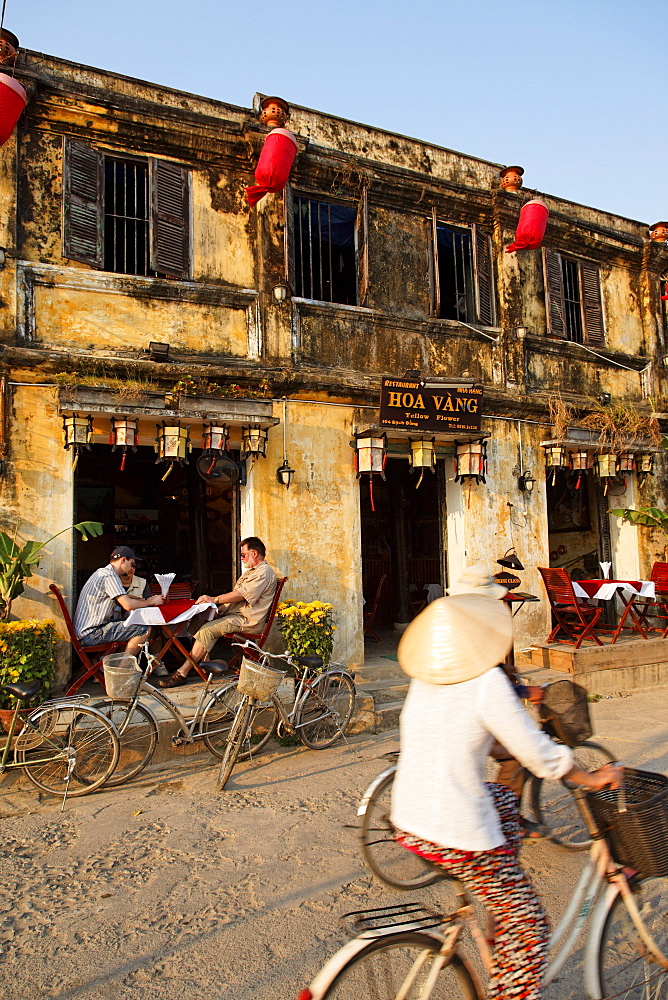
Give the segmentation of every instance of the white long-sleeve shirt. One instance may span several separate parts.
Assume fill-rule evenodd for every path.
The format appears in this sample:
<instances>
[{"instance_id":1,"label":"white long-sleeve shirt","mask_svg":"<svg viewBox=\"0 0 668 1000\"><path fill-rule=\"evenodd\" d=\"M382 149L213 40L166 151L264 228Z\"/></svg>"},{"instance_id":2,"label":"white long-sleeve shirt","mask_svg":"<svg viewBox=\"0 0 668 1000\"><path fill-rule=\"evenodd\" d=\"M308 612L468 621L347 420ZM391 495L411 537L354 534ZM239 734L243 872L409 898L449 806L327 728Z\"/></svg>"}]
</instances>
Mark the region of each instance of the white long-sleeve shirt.
<instances>
[{"instance_id":1,"label":"white long-sleeve shirt","mask_svg":"<svg viewBox=\"0 0 668 1000\"><path fill-rule=\"evenodd\" d=\"M412 679L400 719L401 749L392 795L392 823L399 829L443 846L466 851L485 851L500 845L504 841L498 816L485 785L486 759L495 738L527 768L539 777L560 778L574 766L570 748L555 743L534 724L501 668L494 668L471 680L453 685L436 685Z\"/></svg>"}]
</instances>

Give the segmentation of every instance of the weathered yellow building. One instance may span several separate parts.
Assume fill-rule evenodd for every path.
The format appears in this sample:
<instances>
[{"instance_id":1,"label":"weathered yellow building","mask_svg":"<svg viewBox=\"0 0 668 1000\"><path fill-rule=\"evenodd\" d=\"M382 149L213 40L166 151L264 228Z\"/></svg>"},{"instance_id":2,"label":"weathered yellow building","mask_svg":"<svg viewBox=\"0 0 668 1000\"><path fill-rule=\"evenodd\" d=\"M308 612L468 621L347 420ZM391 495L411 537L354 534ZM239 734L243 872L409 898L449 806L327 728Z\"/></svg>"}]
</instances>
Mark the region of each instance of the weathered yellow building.
<instances>
[{"instance_id":1,"label":"weathered yellow building","mask_svg":"<svg viewBox=\"0 0 668 1000\"><path fill-rule=\"evenodd\" d=\"M543 248L506 255L526 194L499 188L500 165L295 106L289 122L300 147L287 192L268 195L253 209L243 200L266 133L254 109L241 108L27 51L21 55L17 74L30 98L13 138L0 150L0 242L7 254L0 276L3 431L2 526L40 540L77 519L104 521L104 538L83 544L66 533L53 543L14 612L58 617L48 584L55 580L72 604L82 582L119 541L135 547L147 573L174 571L208 593L228 590L236 574L238 539L254 533L266 540L270 562L289 579L285 596L332 601L338 624L335 658L355 665L363 656L363 589L368 601L385 573L378 623L406 622L430 585L447 585L469 563L494 564L513 544L524 566L522 589L543 597L538 566L562 565L596 575L598 559L610 559L618 576L640 577L663 550L656 537L609 517L608 507L662 499L661 467L640 486L635 472L612 481L609 490L589 471L576 492L574 475L561 470L546 480L543 442L554 439L548 412L551 396L586 412L604 393L644 414L663 409L665 336L660 277L668 263L666 246L649 240L645 225L540 193L551 213ZM423 386L428 394L482 386L482 420L474 432L381 425L379 407L382 378ZM242 468L242 481L225 489L206 476L209 459L197 470L203 433L210 424L229 427L231 452ZM355 476L356 441L370 431L387 435L385 481L374 475L372 510L368 476ZM187 465L156 464L155 440L160 426L187 427L192 451ZM457 442L486 441L486 482L455 481ZM548 631L549 608L543 601L525 607L516 620L520 647ZM117 420L138 420L139 444L121 467L121 450L109 446ZM91 417L90 449L64 448L63 417ZM435 440L435 471L409 470L410 438ZM242 428L267 430L266 457L241 459ZM573 430L559 435L593 454L597 431ZM296 475L288 490L276 478L285 457ZM520 489L527 471L536 479L533 490ZM648 452L648 441L628 442Z\"/></svg>"}]
</instances>

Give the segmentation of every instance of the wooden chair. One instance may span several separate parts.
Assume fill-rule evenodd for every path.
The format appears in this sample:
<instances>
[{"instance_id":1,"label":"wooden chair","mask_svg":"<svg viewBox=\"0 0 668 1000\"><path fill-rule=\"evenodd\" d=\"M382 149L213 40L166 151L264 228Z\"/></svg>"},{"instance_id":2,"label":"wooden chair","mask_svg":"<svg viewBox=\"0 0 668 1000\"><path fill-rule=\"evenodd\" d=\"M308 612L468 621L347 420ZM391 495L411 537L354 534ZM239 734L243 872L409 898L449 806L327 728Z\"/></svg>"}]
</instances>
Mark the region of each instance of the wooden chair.
<instances>
[{"instance_id":1,"label":"wooden chair","mask_svg":"<svg viewBox=\"0 0 668 1000\"><path fill-rule=\"evenodd\" d=\"M369 611L364 613L363 636L367 634L374 638L376 642L380 643L381 639L377 634L373 627L379 604L382 589L387 578L387 574L382 574L379 580L371 608Z\"/></svg>"},{"instance_id":2,"label":"wooden chair","mask_svg":"<svg viewBox=\"0 0 668 1000\"><path fill-rule=\"evenodd\" d=\"M105 691L102 656L116 652L124 644L120 642L106 643L84 647L76 635L68 609L62 594L56 584L51 584L50 589L55 595L68 631L72 646L82 665L82 670L75 675L65 693L67 696L72 695L87 681L94 676Z\"/></svg>"},{"instance_id":3,"label":"wooden chair","mask_svg":"<svg viewBox=\"0 0 668 1000\"><path fill-rule=\"evenodd\" d=\"M288 579L287 577L277 578L277 585L262 633L246 633L239 632L229 633L221 638L230 643L243 642L248 639L256 643L262 649L268 637L277 611L281 593L284 586ZM249 659L257 662L259 657L252 649L244 652L235 647L231 653L226 659L230 667L234 669L244 655Z\"/></svg>"},{"instance_id":4,"label":"wooden chair","mask_svg":"<svg viewBox=\"0 0 668 1000\"><path fill-rule=\"evenodd\" d=\"M653 565L649 580L655 583L655 599L636 596L629 603L629 607L633 606L638 618L639 626L645 626L647 619L654 619L662 624L648 627L653 631L660 631L662 639L668 637L668 562L661 562L657 561Z\"/></svg>"},{"instance_id":5,"label":"wooden chair","mask_svg":"<svg viewBox=\"0 0 668 1000\"><path fill-rule=\"evenodd\" d=\"M543 579L555 624L547 639L548 643L560 641L572 644L578 649L585 638L593 639L601 647L603 644L593 629L602 613L602 608L580 603L574 592L571 578L564 568L538 568ZM564 632L566 638L557 641L558 632Z\"/></svg>"}]
</instances>

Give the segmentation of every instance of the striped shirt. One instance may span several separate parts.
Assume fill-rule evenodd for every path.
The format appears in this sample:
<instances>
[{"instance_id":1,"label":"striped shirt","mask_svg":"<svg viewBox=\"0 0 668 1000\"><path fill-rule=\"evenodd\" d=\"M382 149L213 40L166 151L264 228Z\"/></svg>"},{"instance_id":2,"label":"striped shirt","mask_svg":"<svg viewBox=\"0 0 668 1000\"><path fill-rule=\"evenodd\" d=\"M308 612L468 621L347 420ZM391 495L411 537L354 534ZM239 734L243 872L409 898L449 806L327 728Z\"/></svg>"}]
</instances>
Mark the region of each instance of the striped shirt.
<instances>
[{"instance_id":1,"label":"striped shirt","mask_svg":"<svg viewBox=\"0 0 668 1000\"><path fill-rule=\"evenodd\" d=\"M115 571L112 565L108 565L95 571L88 580L81 591L74 616L73 624L76 635L80 638L88 632L97 627L111 621L118 606L117 597L125 595L126 591L119 576Z\"/></svg>"}]
</instances>

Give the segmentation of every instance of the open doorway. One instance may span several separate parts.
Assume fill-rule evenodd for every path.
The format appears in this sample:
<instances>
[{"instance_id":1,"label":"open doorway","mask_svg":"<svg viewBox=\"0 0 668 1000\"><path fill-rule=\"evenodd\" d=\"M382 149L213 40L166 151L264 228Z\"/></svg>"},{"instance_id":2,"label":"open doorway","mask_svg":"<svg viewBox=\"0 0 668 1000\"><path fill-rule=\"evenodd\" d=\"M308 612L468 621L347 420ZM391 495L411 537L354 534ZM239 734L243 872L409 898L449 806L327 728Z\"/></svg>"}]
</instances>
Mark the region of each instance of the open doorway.
<instances>
[{"instance_id":1,"label":"open doorway","mask_svg":"<svg viewBox=\"0 0 668 1000\"><path fill-rule=\"evenodd\" d=\"M374 510L372 509L368 477L363 477L360 486L362 565L365 611L371 609L381 577L386 577L380 596L374 624L375 629L392 629L395 623L406 623L425 606L431 587L443 587L445 560L444 529L445 522L443 461L437 462L437 474L425 471L419 486L420 469L411 472L407 459L389 458L386 465L386 481L374 475L373 490Z\"/></svg>"}]
</instances>

